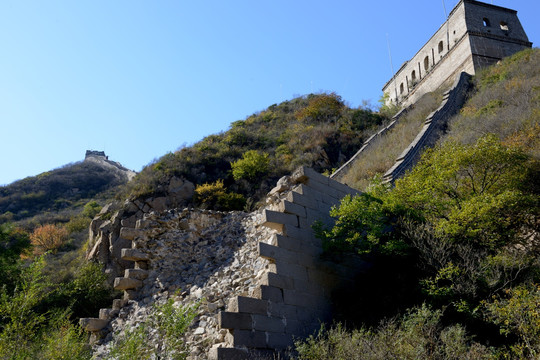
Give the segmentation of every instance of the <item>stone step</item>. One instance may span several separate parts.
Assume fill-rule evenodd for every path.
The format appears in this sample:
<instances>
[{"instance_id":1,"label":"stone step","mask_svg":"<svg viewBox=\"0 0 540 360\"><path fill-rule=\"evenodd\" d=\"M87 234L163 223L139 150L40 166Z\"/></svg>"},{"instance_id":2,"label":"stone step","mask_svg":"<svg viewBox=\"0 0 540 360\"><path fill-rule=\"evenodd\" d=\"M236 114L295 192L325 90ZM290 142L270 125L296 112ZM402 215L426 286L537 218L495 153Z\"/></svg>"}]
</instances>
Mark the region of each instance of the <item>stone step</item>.
<instances>
[{"instance_id":1,"label":"stone step","mask_svg":"<svg viewBox=\"0 0 540 360\"><path fill-rule=\"evenodd\" d=\"M124 277L129 278L131 278L139 280L143 280L147 278L148 276L148 271L141 269L125 269L125 272Z\"/></svg>"},{"instance_id":2,"label":"stone step","mask_svg":"<svg viewBox=\"0 0 540 360\"><path fill-rule=\"evenodd\" d=\"M114 318L118 315L119 311L119 310L112 309L108 308L104 308L99 310L99 318L105 320L110 320Z\"/></svg>"},{"instance_id":3,"label":"stone step","mask_svg":"<svg viewBox=\"0 0 540 360\"><path fill-rule=\"evenodd\" d=\"M122 277L118 277L114 279L114 284L113 286L115 290L126 290L135 289L142 286L142 281L140 280L129 278Z\"/></svg>"},{"instance_id":4,"label":"stone step","mask_svg":"<svg viewBox=\"0 0 540 360\"><path fill-rule=\"evenodd\" d=\"M80 318L79 323L82 329L89 332L96 332L101 330L107 326L109 322L109 320L102 319L98 318Z\"/></svg>"},{"instance_id":5,"label":"stone step","mask_svg":"<svg viewBox=\"0 0 540 360\"><path fill-rule=\"evenodd\" d=\"M145 261L149 260L149 256L148 254L136 249L132 249L126 248L121 250L121 257L123 260L134 261Z\"/></svg>"}]
</instances>

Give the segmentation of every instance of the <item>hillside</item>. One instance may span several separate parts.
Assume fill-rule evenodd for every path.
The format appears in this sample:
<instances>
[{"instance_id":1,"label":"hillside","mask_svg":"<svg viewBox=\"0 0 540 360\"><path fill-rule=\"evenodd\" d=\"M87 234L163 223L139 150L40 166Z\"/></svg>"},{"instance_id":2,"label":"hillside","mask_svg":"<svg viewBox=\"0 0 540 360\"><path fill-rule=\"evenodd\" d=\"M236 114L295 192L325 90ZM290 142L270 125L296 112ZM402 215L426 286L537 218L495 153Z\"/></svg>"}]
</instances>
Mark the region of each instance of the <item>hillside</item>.
<instances>
[{"instance_id":1,"label":"hillside","mask_svg":"<svg viewBox=\"0 0 540 360\"><path fill-rule=\"evenodd\" d=\"M129 184L123 195L138 196L163 193L166 184L173 175L187 179L196 185L211 184L221 180L225 188L248 199L248 203L255 203L264 197L278 179L301 165L310 166L320 172L329 172L338 167L350 157L377 126L383 123L385 117L368 109L360 108L355 109L348 107L338 94L312 94L281 103L272 105L265 110L238 121L233 122L227 132L208 136L192 146L167 154L143 169L139 175Z\"/></svg>"},{"instance_id":2,"label":"hillside","mask_svg":"<svg viewBox=\"0 0 540 360\"><path fill-rule=\"evenodd\" d=\"M67 165L60 168L20 180L8 185L0 187L0 223L27 221L34 216L38 216L37 223L54 222L64 222L81 210L84 205L97 197L103 199L110 197L112 193L106 195L107 190L112 192L114 188L126 183L133 172L125 170L98 159L92 159Z\"/></svg>"}]
</instances>

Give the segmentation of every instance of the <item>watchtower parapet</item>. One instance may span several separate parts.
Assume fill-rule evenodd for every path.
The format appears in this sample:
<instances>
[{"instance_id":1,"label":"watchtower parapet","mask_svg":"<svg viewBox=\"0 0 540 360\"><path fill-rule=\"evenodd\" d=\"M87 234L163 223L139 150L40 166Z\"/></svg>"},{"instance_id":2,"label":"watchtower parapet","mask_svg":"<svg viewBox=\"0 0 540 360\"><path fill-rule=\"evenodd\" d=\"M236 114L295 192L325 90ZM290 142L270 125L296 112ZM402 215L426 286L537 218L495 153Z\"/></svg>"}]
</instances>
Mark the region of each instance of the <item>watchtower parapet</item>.
<instances>
[{"instance_id":1,"label":"watchtower parapet","mask_svg":"<svg viewBox=\"0 0 540 360\"><path fill-rule=\"evenodd\" d=\"M526 48L533 47L524 30L517 16L518 11L473 0L461 0L451 12L447 20L421 49L414 55L412 59L404 63L398 71L383 87L383 91L387 96L387 103L401 104L407 106L413 103L424 94L435 90L445 84L450 85L459 73L464 72L474 75L478 70Z\"/></svg>"}]
</instances>

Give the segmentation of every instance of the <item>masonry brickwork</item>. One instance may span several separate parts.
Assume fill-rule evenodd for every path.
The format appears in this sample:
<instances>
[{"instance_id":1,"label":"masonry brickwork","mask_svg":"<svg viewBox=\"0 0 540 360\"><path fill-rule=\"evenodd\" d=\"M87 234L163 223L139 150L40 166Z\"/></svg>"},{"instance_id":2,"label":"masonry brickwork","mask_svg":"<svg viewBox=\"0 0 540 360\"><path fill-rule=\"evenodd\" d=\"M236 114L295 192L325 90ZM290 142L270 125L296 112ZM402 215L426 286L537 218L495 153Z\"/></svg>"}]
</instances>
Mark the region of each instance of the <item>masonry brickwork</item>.
<instances>
[{"instance_id":1,"label":"masonry brickwork","mask_svg":"<svg viewBox=\"0 0 540 360\"><path fill-rule=\"evenodd\" d=\"M387 94L389 103L399 103L405 106L412 104L424 94L433 91L442 86L449 85L462 71L473 75L479 70L519 51L532 46L517 16L517 11L472 0L461 0L452 11L447 20L421 49L410 60L403 64L396 74L383 86L383 92Z\"/></svg>"}]
</instances>

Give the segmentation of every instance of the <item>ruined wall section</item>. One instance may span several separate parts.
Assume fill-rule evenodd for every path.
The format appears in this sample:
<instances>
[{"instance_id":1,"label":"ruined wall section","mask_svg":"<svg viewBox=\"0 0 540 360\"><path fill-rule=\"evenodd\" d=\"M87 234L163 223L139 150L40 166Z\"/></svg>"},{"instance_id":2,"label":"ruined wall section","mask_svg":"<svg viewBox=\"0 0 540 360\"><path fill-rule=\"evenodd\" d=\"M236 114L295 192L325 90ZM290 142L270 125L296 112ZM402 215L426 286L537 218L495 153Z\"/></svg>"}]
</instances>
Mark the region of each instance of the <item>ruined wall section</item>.
<instances>
[{"instance_id":1,"label":"ruined wall section","mask_svg":"<svg viewBox=\"0 0 540 360\"><path fill-rule=\"evenodd\" d=\"M228 360L233 359L275 358L275 351L284 351L293 344L294 339L312 334L320 327L320 323L330 321L333 311L332 296L335 290L352 285L352 280L357 272L361 271L363 264L355 257L341 259L339 264L320 258L323 252L322 241L315 237L312 225L316 220L330 226L334 221L329 215L329 209L348 194L357 194L358 191L320 174L309 168L301 167L289 177L282 178L275 189L270 194L270 201L272 205L263 211L263 225L276 231L269 242L260 242L258 248L259 255L270 262L269 271L263 276L263 282L252 297L239 296L232 299L226 310L219 314L219 323L221 327L228 330L225 343L215 345L210 352L210 359Z\"/></svg>"}]
</instances>

